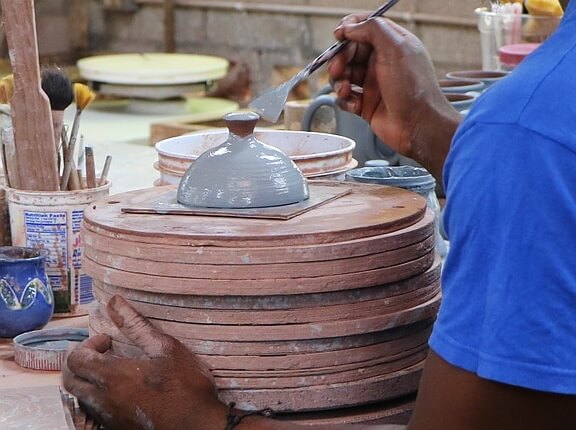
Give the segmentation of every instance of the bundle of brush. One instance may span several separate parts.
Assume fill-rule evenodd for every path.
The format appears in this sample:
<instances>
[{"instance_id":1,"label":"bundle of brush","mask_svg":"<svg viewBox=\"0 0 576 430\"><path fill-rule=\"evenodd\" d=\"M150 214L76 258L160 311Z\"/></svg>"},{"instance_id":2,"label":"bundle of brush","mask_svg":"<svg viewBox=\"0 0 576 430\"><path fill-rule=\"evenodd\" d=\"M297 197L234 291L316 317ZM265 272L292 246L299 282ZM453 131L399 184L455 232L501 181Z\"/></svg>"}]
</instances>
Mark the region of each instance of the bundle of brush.
<instances>
[{"instance_id":1,"label":"bundle of brush","mask_svg":"<svg viewBox=\"0 0 576 430\"><path fill-rule=\"evenodd\" d=\"M64 156L64 164L60 183L61 190L73 190L83 188L82 180L76 168L75 157L76 146L78 139L78 134L80 123L81 114L92 102L96 96L94 92L86 85L81 83L73 83L73 93L76 106L76 110L70 134L69 137L64 129L62 132L62 148ZM93 173L87 171L87 175Z\"/></svg>"},{"instance_id":2,"label":"bundle of brush","mask_svg":"<svg viewBox=\"0 0 576 430\"><path fill-rule=\"evenodd\" d=\"M74 95L71 83L64 71L59 67L51 67L43 68L41 72L41 87L48 97L50 103L54 133L54 139L58 155L58 168L60 169L63 157L61 153L61 137L62 133L64 112L72 103L74 99Z\"/></svg>"}]
</instances>

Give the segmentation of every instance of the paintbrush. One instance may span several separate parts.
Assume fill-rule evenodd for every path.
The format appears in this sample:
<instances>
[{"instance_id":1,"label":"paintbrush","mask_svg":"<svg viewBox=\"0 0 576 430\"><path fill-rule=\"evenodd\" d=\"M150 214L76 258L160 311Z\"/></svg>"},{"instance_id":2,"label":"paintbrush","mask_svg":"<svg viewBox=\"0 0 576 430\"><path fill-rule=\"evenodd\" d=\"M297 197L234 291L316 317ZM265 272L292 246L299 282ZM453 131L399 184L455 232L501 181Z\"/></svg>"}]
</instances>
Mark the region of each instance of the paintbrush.
<instances>
[{"instance_id":1,"label":"paintbrush","mask_svg":"<svg viewBox=\"0 0 576 430\"><path fill-rule=\"evenodd\" d=\"M105 160L105 163L100 176L98 186L102 186L106 184L109 171L112 159L112 156L108 155Z\"/></svg>"},{"instance_id":2,"label":"paintbrush","mask_svg":"<svg viewBox=\"0 0 576 430\"><path fill-rule=\"evenodd\" d=\"M61 145L61 136L64 112L67 107L71 105L74 99L74 94L71 83L63 70L57 67L48 67L41 70L41 84L42 88L48 97L50 102L56 147L58 152Z\"/></svg>"},{"instance_id":3,"label":"paintbrush","mask_svg":"<svg viewBox=\"0 0 576 430\"><path fill-rule=\"evenodd\" d=\"M61 189L66 189L71 172L75 163L74 160L74 155L80 122L80 118L82 113L96 97L95 93L85 84L75 83L73 86L75 102L76 102L76 111L70 135L68 151L66 152L64 167L61 180Z\"/></svg>"},{"instance_id":4,"label":"paintbrush","mask_svg":"<svg viewBox=\"0 0 576 430\"><path fill-rule=\"evenodd\" d=\"M96 188L97 184L96 180L95 163L94 157L93 148L88 145L85 149L86 174L86 188Z\"/></svg>"}]
</instances>

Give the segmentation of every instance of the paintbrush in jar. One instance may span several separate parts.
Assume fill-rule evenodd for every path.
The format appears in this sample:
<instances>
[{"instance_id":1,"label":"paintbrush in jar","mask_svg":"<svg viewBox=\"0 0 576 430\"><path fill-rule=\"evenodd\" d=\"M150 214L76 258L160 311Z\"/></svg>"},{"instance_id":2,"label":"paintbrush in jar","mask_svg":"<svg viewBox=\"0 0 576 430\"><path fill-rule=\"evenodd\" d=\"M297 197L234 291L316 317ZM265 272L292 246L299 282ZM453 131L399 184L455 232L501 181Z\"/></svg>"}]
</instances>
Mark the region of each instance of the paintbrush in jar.
<instances>
[{"instance_id":1,"label":"paintbrush in jar","mask_svg":"<svg viewBox=\"0 0 576 430\"><path fill-rule=\"evenodd\" d=\"M57 67L48 67L41 70L41 84L42 88L48 97L50 103L55 140L57 151L59 152L61 145L61 137L63 122L64 112L72 103L74 99L74 94L71 83L63 70Z\"/></svg>"},{"instance_id":2,"label":"paintbrush in jar","mask_svg":"<svg viewBox=\"0 0 576 430\"><path fill-rule=\"evenodd\" d=\"M74 156L80 121L81 114L90 104L95 99L96 95L86 84L76 83L73 86L75 102L76 102L76 111L70 135L68 150L65 157L65 161L61 181L61 189L66 189L71 172L75 164Z\"/></svg>"}]
</instances>

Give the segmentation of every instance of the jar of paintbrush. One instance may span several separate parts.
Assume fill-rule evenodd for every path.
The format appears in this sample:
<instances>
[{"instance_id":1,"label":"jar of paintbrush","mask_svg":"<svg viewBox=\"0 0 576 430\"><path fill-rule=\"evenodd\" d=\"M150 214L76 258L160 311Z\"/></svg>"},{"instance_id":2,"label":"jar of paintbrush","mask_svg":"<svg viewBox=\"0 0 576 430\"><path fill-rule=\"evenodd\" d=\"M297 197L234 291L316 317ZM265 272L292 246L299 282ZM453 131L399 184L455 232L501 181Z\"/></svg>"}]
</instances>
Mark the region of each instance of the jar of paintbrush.
<instances>
[{"instance_id":1,"label":"jar of paintbrush","mask_svg":"<svg viewBox=\"0 0 576 430\"><path fill-rule=\"evenodd\" d=\"M111 158L107 157L100 174L97 178L93 151L91 147L83 148L80 127L82 114L96 97L89 87L81 83L72 84L62 69L51 67L41 71L41 87L50 104L51 130L55 160L57 183L49 189L34 189L26 176L30 170L18 158L18 134L13 132L10 122L10 114L2 127L2 155L5 160L5 173L7 181L6 199L10 218L10 229L13 245L44 249L46 253L46 270L55 299L55 316L72 316L86 314L93 299L91 278L82 271L83 244L80 235L84 209L90 204L107 196L111 185L107 179ZM8 107L14 94L13 77L8 77L0 81L0 97ZM71 128L64 124L64 113L67 108L76 108ZM85 166L79 166L78 158L85 159Z\"/></svg>"}]
</instances>

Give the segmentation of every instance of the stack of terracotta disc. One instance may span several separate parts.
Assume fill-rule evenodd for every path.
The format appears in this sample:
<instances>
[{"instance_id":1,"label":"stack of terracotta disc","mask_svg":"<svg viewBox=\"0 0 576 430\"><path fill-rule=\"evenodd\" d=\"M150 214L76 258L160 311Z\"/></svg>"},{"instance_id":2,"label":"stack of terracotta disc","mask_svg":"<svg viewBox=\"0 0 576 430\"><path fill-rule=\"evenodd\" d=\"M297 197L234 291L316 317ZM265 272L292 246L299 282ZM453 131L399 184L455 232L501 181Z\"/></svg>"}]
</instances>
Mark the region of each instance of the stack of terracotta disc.
<instances>
[{"instance_id":1,"label":"stack of terracotta disc","mask_svg":"<svg viewBox=\"0 0 576 430\"><path fill-rule=\"evenodd\" d=\"M165 194L171 187L161 187L113 196L86 210L83 229L85 269L93 277L97 306L90 318L91 332L111 334L115 353L132 356L141 352L109 322L103 305L115 294L121 294L158 327L182 341L212 369L223 401L234 401L243 409L271 408L282 413L350 409L352 416L342 412L329 419L329 423L374 421L374 416L385 415L390 404L415 393L427 347L427 341L439 304L439 263L434 251L434 214L426 208L425 198L400 189L367 184L325 182L321 184L351 189L350 193L289 220L253 219L215 216L156 215L123 213L121 209ZM357 408L378 403L376 414L373 405L365 418ZM309 423L328 421L303 415L300 419Z\"/></svg>"}]
</instances>

